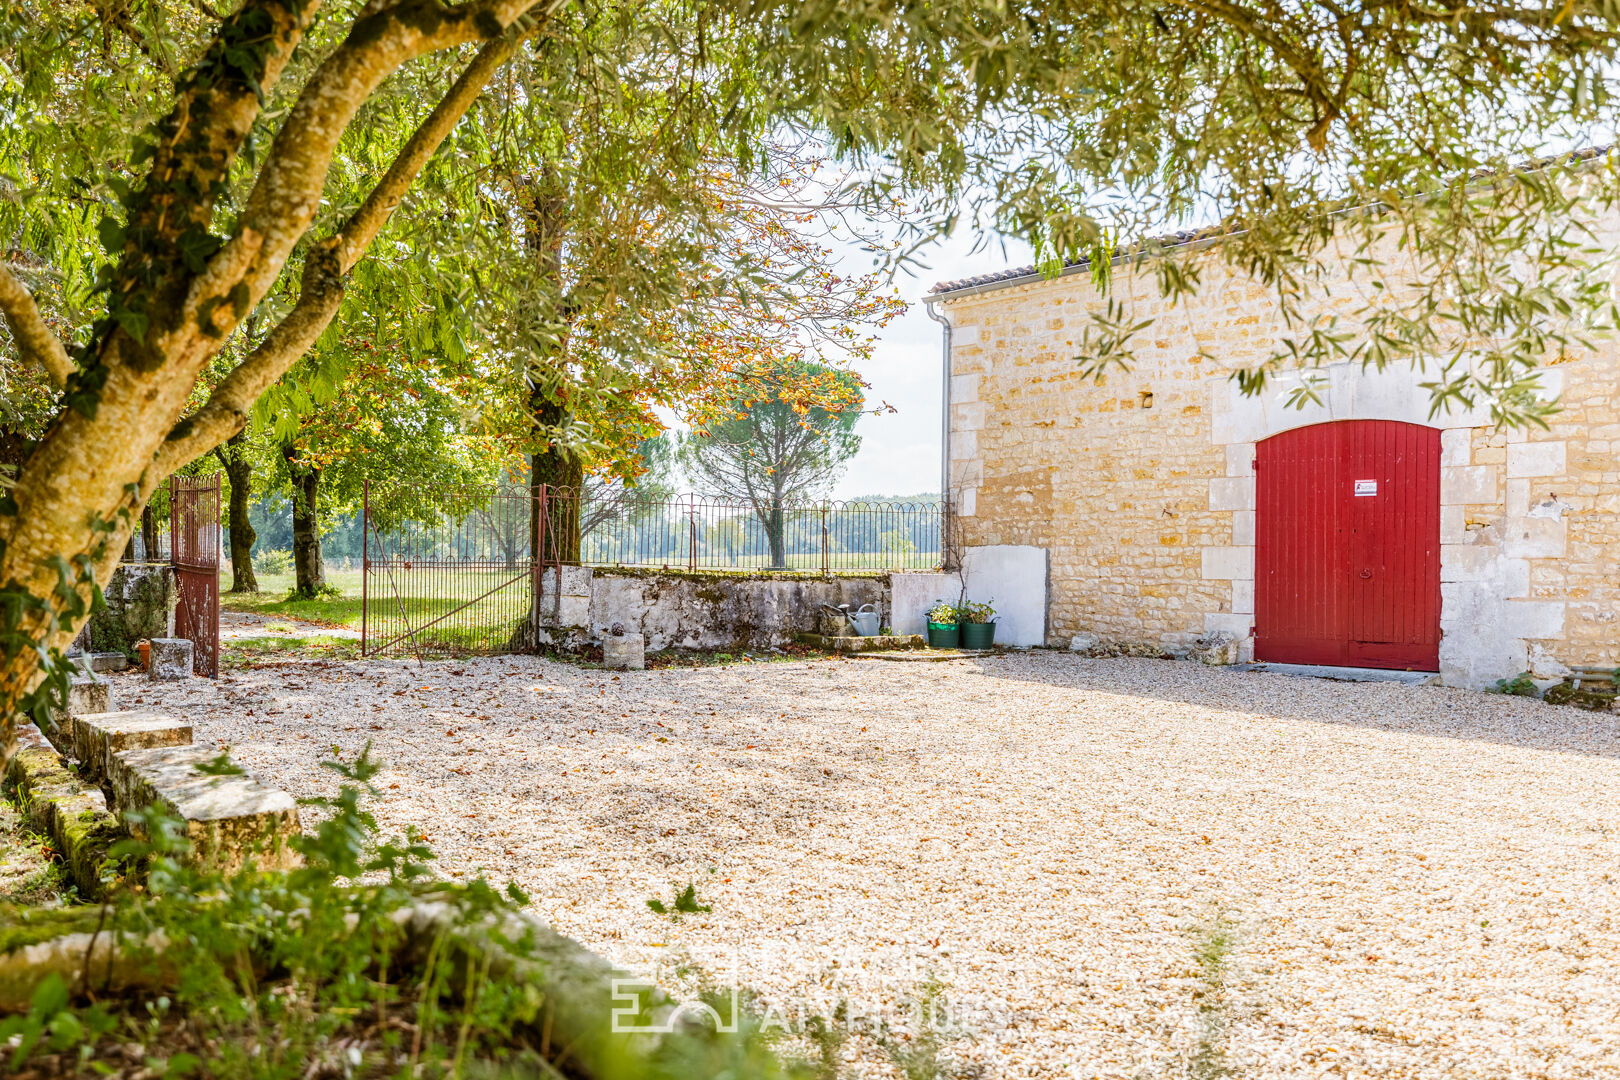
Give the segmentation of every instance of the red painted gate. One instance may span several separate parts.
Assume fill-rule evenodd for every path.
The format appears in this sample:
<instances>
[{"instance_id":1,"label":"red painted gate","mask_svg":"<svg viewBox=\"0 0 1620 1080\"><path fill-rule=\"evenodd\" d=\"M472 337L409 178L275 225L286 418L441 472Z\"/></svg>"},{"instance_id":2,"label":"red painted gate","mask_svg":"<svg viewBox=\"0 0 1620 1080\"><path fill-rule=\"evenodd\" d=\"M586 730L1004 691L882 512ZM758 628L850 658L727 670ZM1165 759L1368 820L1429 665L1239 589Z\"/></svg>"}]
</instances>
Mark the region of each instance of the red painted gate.
<instances>
[{"instance_id":1,"label":"red painted gate","mask_svg":"<svg viewBox=\"0 0 1620 1080\"><path fill-rule=\"evenodd\" d=\"M194 675L218 677L219 655L220 477L216 474L204 477L170 476L171 562L175 572L179 602L175 612L175 636L194 642Z\"/></svg>"},{"instance_id":2,"label":"red painted gate","mask_svg":"<svg viewBox=\"0 0 1620 1080\"><path fill-rule=\"evenodd\" d=\"M1260 442L1256 448L1255 659L1304 664L1431 670L1438 668L1440 594L1439 555L1439 430L1419 425L1392 421L1342 421L1294 429Z\"/></svg>"}]
</instances>

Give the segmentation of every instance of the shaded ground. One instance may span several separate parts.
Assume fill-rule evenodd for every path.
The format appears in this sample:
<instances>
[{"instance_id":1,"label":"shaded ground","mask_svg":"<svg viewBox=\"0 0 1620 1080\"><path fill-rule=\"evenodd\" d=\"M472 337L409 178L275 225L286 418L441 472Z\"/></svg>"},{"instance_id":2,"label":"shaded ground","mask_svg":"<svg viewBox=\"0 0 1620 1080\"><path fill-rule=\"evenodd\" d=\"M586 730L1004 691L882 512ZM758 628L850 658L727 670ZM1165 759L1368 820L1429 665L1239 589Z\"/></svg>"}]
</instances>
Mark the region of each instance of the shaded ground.
<instances>
[{"instance_id":1,"label":"shaded ground","mask_svg":"<svg viewBox=\"0 0 1620 1080\"><path fill-rule=\"evenodd\" d=\"M48 841L28 827L9 793L0 799L0 904L33 905L52 905L68 899Z\"/></svg>"},{"instance_id":2,"label":"shaded ground","mask_svg":"<svg viewBox=\"0 0 1620 1080\"><path fill-rule=\"evenodd\" d=\"M1613 717L1442 688L1330 683L1148 660L1094 660L1039 654L929 665L829 660L613 674L522 657L451 663L290 663L159 688L127 675L114 681L118 707L164 706L194 717L199 742L228 743L246 766L302 795L335 787L318 762L374 742L389 764L379 816L389 829L420 825L440 852L442 873L517 880L552 923L629 966L689 985L699 971L759 988L793 1023L798 1009L890 1010L934 974L950 986L963 1036L953 1044L959 1060L992 1076L1171 1076L1230 1067L1246 1076L1587 1077L1620 1071L1619 741ZM671 919L647 908L690 882L708 911Z\"/></svg>"}]
</instances>

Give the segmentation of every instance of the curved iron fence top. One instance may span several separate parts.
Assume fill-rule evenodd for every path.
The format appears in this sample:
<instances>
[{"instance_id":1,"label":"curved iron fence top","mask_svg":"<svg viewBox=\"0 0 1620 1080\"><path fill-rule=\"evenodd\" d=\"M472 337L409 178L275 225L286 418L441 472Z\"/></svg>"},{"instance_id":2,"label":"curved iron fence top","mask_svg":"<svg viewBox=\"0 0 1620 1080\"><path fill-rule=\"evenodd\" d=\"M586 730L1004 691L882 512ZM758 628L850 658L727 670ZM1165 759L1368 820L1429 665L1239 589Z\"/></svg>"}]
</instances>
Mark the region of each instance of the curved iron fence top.
<instances>
[{"instance_id":1,"label":"curved iron fence top","mask_svg":"<svg viewBox=\"0 0 1620 1080\"><path fill-rule=\"evenodd\" d=\"M582 496L587 501L630 499L651 504L717 506L728 505L752 508L756 505L778 506L784 510L809 511L875 510L886 509L925 512L939 509L945 501L938 497L895 499L879 496L839 500L791 497L777 502L764 497L731 496L693 492L654 494L643 493L642 489L631 487L581 488L547 485L548 498L577 501Z\"/></svg>"},{"instance_id":2,"label":"curved iron fence top","mask_svg":"<svg viewBox=\"0 0 1620 1080\"><path fill-rule=\"evenodd\" d=\"M643 488L619 485L587 486L583 487L543 484L548 498L570 500L584 496L587 500L614 497L633 497L650 502L717 504L729 503L751 505L754 500L744 497L687 491L654 494ZM522 499L538 497L535 489L525 484L503 488L422 482L370 488L370 498L374 501L416 497L431 493L444 497L473 500ZM780 504L784 509L892 508L936 509L945 501L936 495L913 497L867 496L841 500L803 497L784 498Z\"/></svg>"}]
</instances>

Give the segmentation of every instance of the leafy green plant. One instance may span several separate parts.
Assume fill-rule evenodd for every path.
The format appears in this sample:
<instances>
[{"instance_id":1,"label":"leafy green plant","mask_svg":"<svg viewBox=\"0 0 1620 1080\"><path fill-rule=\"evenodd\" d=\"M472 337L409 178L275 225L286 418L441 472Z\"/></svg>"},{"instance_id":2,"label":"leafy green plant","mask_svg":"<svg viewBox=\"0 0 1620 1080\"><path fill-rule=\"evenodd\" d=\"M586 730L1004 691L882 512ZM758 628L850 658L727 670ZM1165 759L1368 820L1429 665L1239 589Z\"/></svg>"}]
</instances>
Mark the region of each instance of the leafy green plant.
<instances>
[{"instance_id":1,"label":"leafy green plant","mask_svg":"<svg viewBox=\"0 0 1620 1080\"><path fill-rule=\"evenodd\" d=\"M655 913L677 919L683 914L706 913L712 911L712 906L699 904L695 883L689 883L682 889L677 891L672 904L666 905L659 897L646 900L647 907Z\"/></svg>"},{"instance_id":2,"label":"leafy green plant","mask_svg":"<svg viewBox=\"0 0 1620 1080\"><path fill-rule=\"evenodd\" d=\"M936 600L928 610L926 615L928 622L940 625L956 625L960 619L960 614L956 606L943 600Z\"/></svg>"},{"instance_id":3,"label":"leafy green plant","mask_svg":"<svg viewBox=\"0 0 1620 1080\"><path fill-rule=\"evenodd\" d=\"M912 1031L899 1038L888 1032L879 1033L878 1042L903 1080L938 1080L951 1074L942 1052L951 1034L948 1025L948 1005L944 983L931 975L907 1000L912 1021Z\"/></svg>"},{"instance_id":4,"label":"leafy green plant","mask_svg":"<svg viewBox=\"0 0 1620 1080\"><path fill-rule=\"evenodd\" d=\"M1193 928L1194 957L1197 965L1199 987L1197 992L1198 1038L1192 1052L1188 1071L1195 1080L1214 1080L1234 1074L1226 1055L1226 1033L1229 1021L1229 1000L1231 996L1232 954L1236 945L1236 930L1226 911L1216 910L1210 917Z\"/></svg>"},{"instance_id":5,"label":"leafy green plant","mask_svg":"<svg viewBox=\"0 0 1620 1080\"><path fill-rule=\"evenodd\" d=\"M257 572L269 575L277 575L287 573L292 567L292 556L290 551L279 549L272 549L260 552L253 556L254 567Z\"/></svg>"},{"instance_id":6,"label":"leafy green plant","mask_svg":"<svg viewBox=\"0 0 1620 1080\"><path fill-rule=\"evenodd\" d=\"M288 1080L311 1074L336 1040L344 1039L350 1075L461 1075L472 1065L543 1074L545 1062L512 1033L535 1017L541 1003L534 987L500 985L454 944L481 935L521 958L529 943L494 939L488 928L528 900L518 888L498 892L481 880L454 886L432 881L427 867L433 855L413 828L402 839L382 840L365 802L378 794L370 782L379 769L368 748L354 763L324 762L344 779L336 797L302 800L319 818L314 832L293 840L304 865L287 873L263 874L251 864L228 874L193 863L183 823L156 810L128 815L137 837L114 846L113 855L145 870L144 886L113 896L99 913L84 909L85 928L115 939L148 992L98 992L98 1004L76 1009L59 976L40 981L28 1012L0 1024L1 1059L14 1072L36 1054L62 1054L86 1063L103 1060L108 1045L137 1046L147 1062L164 1062L162 1074ZM443 928L425 943L409 929L411 912L444 911ZM232 771L221 757L206 773ZM172 952L173 942L185 942L181 963Z\"/></svg>"},{"instance_id":7,"label":"leafy green plant","mask_svg":"<svg viewBox=\"0 0 1620 1080\"><path fill-rule=\"evenodd\" d=\"M1532 678L1530 672L1525 671L1511 679L1499 679L1484 691L1490 693L1526 697L1538 698L1542 695Z\"/></svg>"},{"instance_id":8,"label":"leafy green plant","mask_svg":"<svg viewBox=\"0 0 1620 1080\"><path fill-rule=\"evenodd\" d=\"M319 586L310 594L300 592L296 585L290 587L284 598L284 602L289 602L301 600L328 599L337 599L343 597L343 591L334 585L327 583Z\"/></svg>"},{"instance_id":9,"label":"leafy green plant","mask_svg":"<svg viewBox=\"0 0 1620 1080\"><path fill-rule=\"evenodd\" d=\"M979 624L989 623L995 618L996 612L991 603L970 601L957 610L964 622Z\"/></svg>"}]
</instances>

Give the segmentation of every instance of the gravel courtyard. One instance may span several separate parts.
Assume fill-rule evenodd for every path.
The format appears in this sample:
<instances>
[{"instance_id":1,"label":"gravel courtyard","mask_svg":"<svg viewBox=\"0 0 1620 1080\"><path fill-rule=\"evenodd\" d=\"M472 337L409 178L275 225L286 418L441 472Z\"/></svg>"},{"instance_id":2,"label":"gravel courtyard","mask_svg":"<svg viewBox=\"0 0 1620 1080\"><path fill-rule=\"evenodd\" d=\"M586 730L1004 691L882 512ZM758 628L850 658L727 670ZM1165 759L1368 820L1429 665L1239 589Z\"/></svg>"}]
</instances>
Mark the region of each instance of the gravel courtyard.
<instances>
[{"instance_id":1,"label":"gravel courtyard","mask_svg":"<svg viewBox=\"0 0 1620 1080\"><path fill-rule=\"evenodd\" d=\"M114 682L118 707L163 707L194 717L200 742L227 744L246 767L302 796L334 788L319 759L355 755L369 738L388 764L379 818L393 831L413 822L430 835L443 874L518 881L551 923L628 967L680 981L683 964L757 988L788 1019L846 997L860 1009L891 1009L933 974L945 982L961 1032L951 1051L988 1077L1157 1076L1231 1068L1244 1076L1575 1077L1620 1075L1620 744L1613 717L1451 689L1332 683L1144 660L1097 660L1039 653L976 661L904 663L854 659L614 674L521 656L456 663L292 663L163 687L127 675ZM1222 989L1201 975L1196 953L1221 923L1234 935ZM713 911L670 920L645 905L690 881Z\"/></svg>"}]
</instances>

